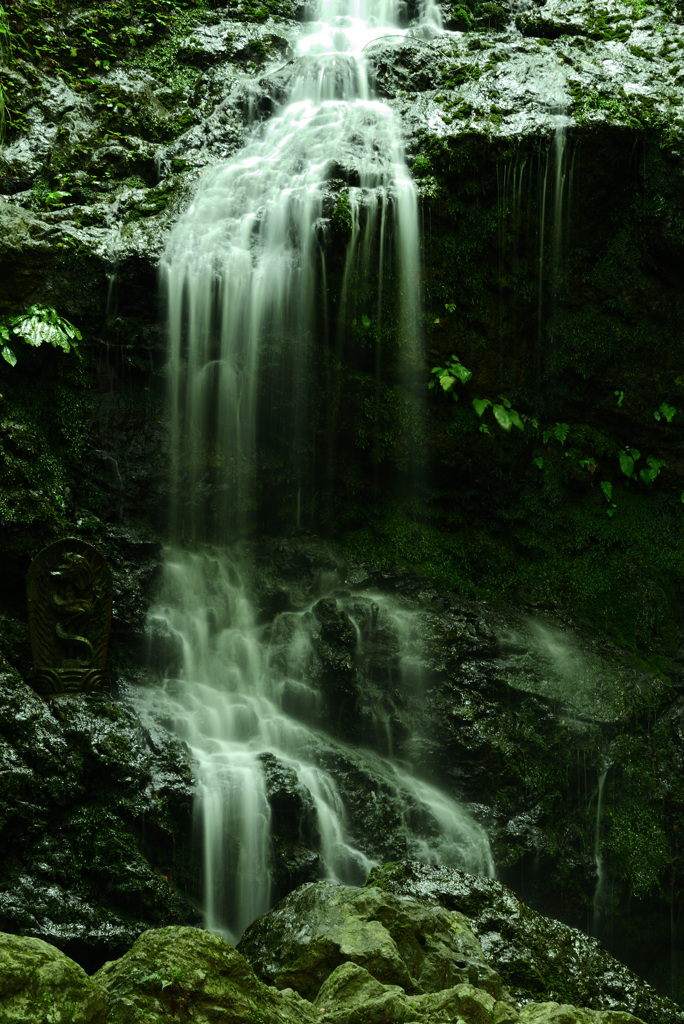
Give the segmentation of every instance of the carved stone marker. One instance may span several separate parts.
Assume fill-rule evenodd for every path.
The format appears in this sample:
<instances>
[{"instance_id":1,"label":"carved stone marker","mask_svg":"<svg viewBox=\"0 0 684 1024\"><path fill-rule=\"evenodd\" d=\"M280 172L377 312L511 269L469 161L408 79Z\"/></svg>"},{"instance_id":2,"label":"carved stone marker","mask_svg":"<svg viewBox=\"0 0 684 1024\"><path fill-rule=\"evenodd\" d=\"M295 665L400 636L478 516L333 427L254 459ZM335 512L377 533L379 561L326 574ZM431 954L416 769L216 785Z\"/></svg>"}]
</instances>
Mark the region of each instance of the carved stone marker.
<instances>
[{"instance_id":1,"label":"carved stone marker","mask_svg":"<svg viewBox=\"0 0 684 1024\"><path fill-rule=\"evenodd\" d=\"M29 629L35 673L32 684L37 691L45 696L88 691L100 684L105 668L111 621L113 585L111 573L103 557L96 548L80 540L68 538L49 545L36 556L29 569L27 581Z\"/></svg>"}]
</instances>

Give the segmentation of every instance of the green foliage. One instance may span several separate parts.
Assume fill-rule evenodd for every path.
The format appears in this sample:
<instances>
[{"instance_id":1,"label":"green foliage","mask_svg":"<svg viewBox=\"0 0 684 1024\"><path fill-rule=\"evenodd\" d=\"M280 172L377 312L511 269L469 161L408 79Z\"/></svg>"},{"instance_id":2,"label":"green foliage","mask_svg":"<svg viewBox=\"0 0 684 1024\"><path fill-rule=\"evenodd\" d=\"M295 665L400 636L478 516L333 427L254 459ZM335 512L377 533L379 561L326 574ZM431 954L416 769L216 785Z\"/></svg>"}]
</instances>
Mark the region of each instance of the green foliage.
<instances>
[{"instance_id":1,"label":"green foliage","mask_svg":"<svg viewBox=\"0 0 684 1024\"><path fill-rule=\"evenodd\" d=\"M67 320L59 316L53 308L37 304L29 307L24 314L8 318L4 324L0 321L0 341L2 345L1 355L10 366L16 366L17 358L9 343L12 334L32 347L39 347L44 343L60 349L66 353L73 350L80 359L76 344L82 340L81 332Z\"/></svg>"},{"instance_id":2,"label":"green foliage","mask_svg":"<svg viewBox=\"0 0 684 1024\"><path fill-rule=\"evenodd\" d=\"M669 423L670 423L678 410L674 407L664 402L660 406L658 410L654 411L654 417L657 421L661 421L661 419L665 419Z\"/></svg>"},{"instance_id":3,"label":"green foliage","mask_svg":"<svg viewBox=\"0 0 684 1024\"><path fill-rule=\"evenodd\" d=\"M345 238L351 235L353 223L348 189L339 193L336 200L331 217L332 228L335 233Z\"/></svg>"},{"instance_id":4,"label":"green foliage","mask_svg":"<svg viewBox=\"0 0 684 1024\"><path fill-rule=\"evenodd\" d=\"M14 0L0 9L0 64L11 40L13 55L24 60L29 64L60 75L76 88L84 88L85 76L90 73L109 70L117 61L128 56L143 44L152 43L168 32L187 10L203 5L203 0L147 0L143 6L132 0L111 0L90 6L82 6L72 0ZM2 103L10 127L20 127L21 119Z\"/></svg>"},{"instance_id":5,"label":"green foliage","mask_svg":"<svg viewBox=\"0 0 684 1024\"><path fill-rule=\"evenodd\" d=\"M551 438L553 438L559 442L563 447L568 436L570 429L569 425L566 423L556 422L554 426L543 432L543 443L547 445Z\"/></svg>"},{"instance_id":6,"label":"green foliage","mask_svg":"<svg viewBox=\"0 0 684 1024\"><path fill-rule=\"evenodd\" d=\"M9 63L9 59L11 52L11 48L12 36L4 6L0 5L0 66ZM6 126L6 118L7 102L4 87L0 79L0 145L4 141Z\"/></svg>"},{"instance_id":7,"label":"green foliage","mask_svg":"<svg viewBox=\"0 0 684 1024\"><path fill-rule=\"evenodd\" d=\"M603 492L605 498L608 503L607 514L611 519L617 509L617 505L612 501L613 489L612 483L608 481L601 481L600 486Z\"/></svg>"},{"instance_id":8,"label":"green foliage","mask_svg":"<svg viewBox=\"0 0 684 1024\"><path fill-rule=\"evenodd\" d=\"M186 984L186 972L176 966L167 973L156 971L151 972L140 979L140 983L152 987L153 991L158 995L160 1007L164 1015L169 1015L182 1022L189 1020L192 1014L191 999L190 992Z\"/></svg>"},{"instance_id":9,"label":"green foliage","mask_svg":"<svg viewBox=\"0 0 684 1024\"><path fill-rule=\"evenodd\" d=\"M641 469L639 475L642 482L651 487L656 478L660 475L661 469L666 467L666 462L649 455L646 460L648 466Z\"/></svg>"},{"instance_id":10,"label":"green foliage","mask_svg":"<svg viewBox=\"0 0 684 1024\"><path fill-rule=\"evenodd\" d=\"M661 807L663 793L662 785L654 775L655 752L657 748L661 759L668 757L668 734L660 735L657 730L649 735L624 735L617 738L610 753L615 762L609 777L612 783L607 791L602 834L602 845L610 877L627 884L631 896L642 898L661 892L672 862L671 846L664 828ZM668 698L667 688L656 689L651 695L652 714L657 717L658 710Z\"/></svg>"},{"instance_id":11,"label":"green foliage","mask_svg":"<svg viewBox=\"0 0 684 1024\"><path fill-rule=\"evenodd\" d=\"M437 378L429 382L428 386L431 390L438 383L445 392L450 392L455 401L458 401L458 397L455 391L452 391L453 385L458 381L462 384L467 384L472 376L472 371L468 370L460 361L457 356L452 355L449 361L445 367L432 367L431 373Z\"/></svg>"},{"instance_id":12,"label":"green foliage","mask_svg":"<svg viewBox=\"0 0 684 1024\"><path fill-rule=\"evenodd\" d=\"M517 411L513 409L510 401L505 396L499 396L499 402L494 402L485 398L473 398L472 405L477 415L480 419L487 409L491 408L496 421L503 430L509 431L513 425L520 430L524 430L524 425L521 417ZM428 388L433 389L438 382L443 390L453 395L454 401L458 401L458 396L453 389L455 383L467 384L473 376L472 372L463 365L457 356L452 355L445 367L437 366L432 368L431 372L436 378L428 383ZM445 303L446 310L451 312L455 309L455 305L451 303ZM484 433L489 433L489 428L483 423L479 429Z\"/></svg>"},{"instance_id":13,"label":"green foliage","mask_svg":"<svg viewBox=\"0 0 684 1024\"><path fill-rule=\"evenodd\" d=\"M661 470L666 467L666 462L651 455L647 456L646 461L646 466L641 469L637 478L636 475L636 463L640 457L640 453L637 449L631 448L619 452L618 455L621 470L628 479L640 479L647 487L652 487L654 482L660 474Z\"/></svg>"},{"instance_id":14,"label":"green foliage","mask_svg":"<svg viewBox=\"0 0 684 1024\"><path fill-rule=\"evenodd\" d=\"M629 478L633 477L635 470L635 463L640 457L640 452L633 448L632 449L620 451L618 455L621 471Z\"/></svg>"},{"instance_id":15,"label":"green foliage","mask_svg":"<svg viewBox=\"0 0 684 1024\"><path fill-rule=\"evenodd\" d=\"M520 431L524 430L524 424L518 412L512 408L510 401L506 398L500 395L500 403L494 403L487 399L474 399L472 404L477 416L481 417L487 408L491 408L496 421L503 430L510 431L511 427L516 426ZM482 432L489 432L488 430L481 427Z\"/></svg>"}]
</instances>

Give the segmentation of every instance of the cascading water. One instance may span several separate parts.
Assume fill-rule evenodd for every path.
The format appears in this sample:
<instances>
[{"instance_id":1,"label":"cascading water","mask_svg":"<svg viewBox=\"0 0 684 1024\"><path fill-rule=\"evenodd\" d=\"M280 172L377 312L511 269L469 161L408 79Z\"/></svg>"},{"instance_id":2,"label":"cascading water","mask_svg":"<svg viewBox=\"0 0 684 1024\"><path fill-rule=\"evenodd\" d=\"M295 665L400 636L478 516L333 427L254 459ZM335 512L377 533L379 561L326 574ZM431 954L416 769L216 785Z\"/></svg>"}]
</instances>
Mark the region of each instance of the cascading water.
<instances>
[{"instance_id":1,"label":"cascading water","mask_svg":"<svg viewBox=\"0 0 684 1024\"><path fill-rule=\"evenodd\" d=\"M419 308L417 203L392 109L372 96L363 51L378 37L399 33L395 3L364 0L324 0L300 42L285 103L268 122L256 125L246 146L230 160L207 171L193 203L171 234L162 269L168 298L170 345L169 370L172 429L172 544L167 553L159 599L149 615L150 635L166 637L165 654L155 658L165 681L161 693L140 695L141 712L161 717L188 744L198 763L197 832L202 848L204 910L207 926L234 939L272 902L272 827L266 764L274 761L290 780L308 817L318 876L360 884L377 853L351 823L333 768L343 762L368 782L368 800L390 799L400 848L393 853L493 874L493 865L485 833L452 799L379 752L351 748L321 729L322 690L311 670L318 606L282 613L265 625L258 622L247 584L248 566L226 548L229 540L254 517L259 423L264 414L264 378L292 413L280 428L292 455L293 492L290 521L299 525L309 485L304 457L311 348L321 318L319 294L325 279L325 187L333 177L355 182L345 192L352 227L342 279L341 308L350 300L351 283L363 262L392 263L399 285L404 346L416 344ZM380 699L377 716L381 753L392 754L391 730ZM345 610L351 628L352 657L362 660L365 632ZM406 617L386 607L401 649ZM424 5L424 23L435 27L439 18L430 3Z\"/></svg>"}]
</instances>

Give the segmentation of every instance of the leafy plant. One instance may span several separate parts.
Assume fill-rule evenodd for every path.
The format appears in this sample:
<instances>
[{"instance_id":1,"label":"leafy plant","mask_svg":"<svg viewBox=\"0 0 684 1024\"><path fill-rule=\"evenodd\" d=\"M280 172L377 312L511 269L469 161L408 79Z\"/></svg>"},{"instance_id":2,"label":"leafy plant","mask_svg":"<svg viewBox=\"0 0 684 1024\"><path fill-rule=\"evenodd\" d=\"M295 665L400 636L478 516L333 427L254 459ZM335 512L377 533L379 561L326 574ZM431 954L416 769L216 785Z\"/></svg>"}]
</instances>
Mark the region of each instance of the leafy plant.
<instances>
[{"instance_id":1,"label":"leafy plant","mask_svg":"<svg viewBox=\"0 0 684 1024\"><path fill-rule=\"evenodd\" d=\"M500 403L494 403L487 399L473 399L473 407L480 418L487 408L491 407L495 418L501 428L508 431L514 426L521 430L524 430L524 424L518 412L512 408L509 400L500 395Z\"/></svg>"},{"instance_id":2,"label":"leafy plant","mask_svg":"<svg viewBox=\"0 0 684 1024\"><path fill-rule=\"evenodd\" d=\"M569 424L565 423L556 422L554 426L543 432L543 440L544 444L548 444L549 440L552 438L556 439L562 446L564 445L570 430Z\"/></svg>"},{"instance_id":3,"label":"leafy plant","mask_svg":"<svg viewBox=\"0 0 684 1024\"><path fill-rule=\"evenodd\" d=\"M650 488L662 469L666 467L666 462L650 455L646 459L646 466L640 470L638 478ZM631 448L620 452L618 455L621 471L630 479L636 479L636 463L640 457L640 453L637 449Z\"/></svg>"},{"instance_id":4,"label":"leafy plant","mask_svg":"<svg viewBox=\"0 0 684 1024\"><path fill-rule=\"evenodd\" d=\"M160 1008L166 1013L174 1015L183 1024L192 1014L192 1009L190 1003L190 993L185 983L185 973L182 969L175 967L166 976L158 971L154 971L141 978L142 984L151 986L159 989L159 997Z\"/></svg>"},{"instance_id":5,"label":"leafy plant","mask_svg":"<svg viewBox=\"0 0 684 1024\"><path fill-rule=\"evenodd\" d=\"M446 393L450 391L455 401L459 401L456 393L451 390L456 381L465 384L472 378L472 371L468 370L460 361L457 356L452 355L446 367L433 367L431 371L435 379L429 382L428 386L431 390L438 383Z\"/></svg>"},{"instance_id":6,"label":"leafy plant","mask_svg":"<svg viewBox=\"0 0 684 1024\"><path fill-rule=\"evenodd\" d=\"M63 200L71 196L70 192L63 190L56 190L47 193L44 198L46 208L62 208L66 205Z\"/></svg>"},{"instance_id":7,"label":"leafy plant","mask_svg":"<svg viewBox=\"0 0 684 1024\"><path fill-rule=\"evenodd\" d=\"M613 485L608 481L601 481L600 486L609 505L607 512L609 518L613 516L617 508L616 504L612 500Z\"/></svg>"},{"instance_id":8,"label":"leafy plant","mask_svg":"<svg viewBox=\"0 0 684 1024\"><path fill-rule=\"evenodd\" d=\"M634 475L636 462L640 457L640 452L636 449L632 448L627 450L621 451L618 456L621 470L628 478L632 478Z\"/></svg>"},{"instance_id":9,"label":"leafy plant","mask_svg":"<svg viewBox=\"0 0 684 1024\"><path fill-rule=\"evenodd\" d=\"M617 402L618 408L622 406L624 399L624 391L620 390L614 390L614 394L617 398Z\"/></svg>"},{"instance_id":10,"label":"leafy plant","mask_svg":"<svg viewBox=\"0 0 684 1024\"><path fill-rule=\"evenodd\" d=\"M0 65L8 63L11 50L12 37L6 13L3 6L0 4ZM4 141L7 117L7 105L4 88L0 80L0 144Z\"/></svg>"},{"instance_id":11,"label":"leafy plant","mask_svg":"<svg viewBox=\"0 0 684 1024\"><path fill-rule=\"evenodd\" d=\"M666 462L658 459L653 456L648 456L646 460L648 466L641 469L639 476L643 483L650 487L661 472L661 469L666 467Z\"/></svg>"},{"instance_id":12,"label":"leafy plant","mask_svg":"<svg viewBox=\"0 0 684 1024\"><path fill-rule=\"evenodd\" d=\"M80 359L76 344L82 340L81 332L71 323L58 315L53 308L37 304L29 307L24 314L9 318L4 324L0 322L0 342L2 346L1 355L10 366L16 366L17 358L9 343L13 334L32 347L39 347L44 343L67 352L73 350Z\"/></svg>"},{"instance_id":13,"label":"leafy plant","mask_svg":"<svg viewBox=\"0 0 684 1024\"><path fill-rule=\"evenodd\" d=\"M661 421L661 419L665 419L669 424L678 410L674 407L664 402L663 401L658 410L653 413L654 417L657 421Z\"/></svg>"}]
</instances>

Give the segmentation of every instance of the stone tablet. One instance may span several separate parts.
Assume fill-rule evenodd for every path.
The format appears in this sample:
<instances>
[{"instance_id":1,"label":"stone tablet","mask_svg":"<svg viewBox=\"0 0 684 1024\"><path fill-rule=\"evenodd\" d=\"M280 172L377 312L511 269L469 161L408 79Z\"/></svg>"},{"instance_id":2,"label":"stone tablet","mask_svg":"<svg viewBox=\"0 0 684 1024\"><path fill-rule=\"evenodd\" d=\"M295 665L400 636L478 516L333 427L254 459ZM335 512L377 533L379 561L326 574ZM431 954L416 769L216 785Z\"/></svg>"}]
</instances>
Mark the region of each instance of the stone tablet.
<instances>
[{"instance_id":1,"label":"stone tablet","mask_svg":"<svg viewBox=\"0 0 684 1024\"><path fill-rule=\"evenodd\" d=\"M32 653L35 672L32 684L37 691L45 696L88 691L100 684L105 668L111 621L113 588L111 573L103 557L96 548L80 540L67 538L56 542L43 549L32 562L27 576L28 614Z\"/></svg>"}]
</instances>

